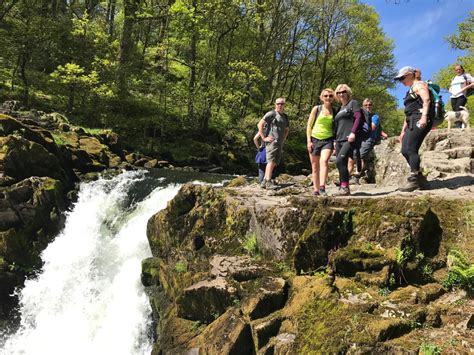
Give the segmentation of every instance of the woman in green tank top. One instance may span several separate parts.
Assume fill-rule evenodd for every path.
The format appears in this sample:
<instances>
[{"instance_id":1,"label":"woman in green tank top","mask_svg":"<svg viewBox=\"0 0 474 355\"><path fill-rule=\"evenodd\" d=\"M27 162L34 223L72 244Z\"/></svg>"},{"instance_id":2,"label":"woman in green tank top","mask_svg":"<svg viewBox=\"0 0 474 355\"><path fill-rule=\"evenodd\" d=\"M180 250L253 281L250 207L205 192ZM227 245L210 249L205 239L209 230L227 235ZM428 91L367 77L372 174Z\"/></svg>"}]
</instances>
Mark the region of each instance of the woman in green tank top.
<instances>
[{"instance_id":1,"label":"woman in green tank top","mask_svg":"<svg viewBox=\"0 0 474 355\"><path fill-rule=\"evenodd\" d=\"M307 138L307 147L310 159L312 171L313 195L327 196L325 188L328 175L328 164L334 148L333 125L334 114L332 106L334 99L334 91L329 88L322 90L320 95L320 99L323 103L323 105L314 106L308 119L306 132Z\"/></svg>"}]
</instances>

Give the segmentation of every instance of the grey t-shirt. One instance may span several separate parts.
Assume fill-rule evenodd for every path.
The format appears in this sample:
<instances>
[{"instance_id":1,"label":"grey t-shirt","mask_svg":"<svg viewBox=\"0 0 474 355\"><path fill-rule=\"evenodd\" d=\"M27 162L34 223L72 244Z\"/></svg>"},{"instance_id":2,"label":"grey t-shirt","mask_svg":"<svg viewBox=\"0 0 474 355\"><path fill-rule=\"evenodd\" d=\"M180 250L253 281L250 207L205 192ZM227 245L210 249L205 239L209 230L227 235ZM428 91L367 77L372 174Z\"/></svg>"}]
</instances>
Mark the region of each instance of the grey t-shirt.
<instances>
[{"instance_id":1,"label":"grey t-shirt","mask_svg":"<svg viewBox=\"0 0 474 355\"><path fill-rule=\"evenodd\" d=\"M285 133L285 128L289 127L289 123L288 116L284 113L279 113L274 110L267 112L263 118L265 120L266 124L270 126L269 136L273 137L275 143L283 144Z\"/></svg>"},{"instance_id":2,"label":"grey t-shirt","mask_svg":"<svg viewBox=\"0 0 474 355\"><path fill-rule=\"evenodd\" d=\"M359 103L355 100L350 100L347 105L343 105L335 117L336 141L347 141L347 137L351 132L352 128L354 124L354 112L360 111Z\"/></svg>"}]
</instances>

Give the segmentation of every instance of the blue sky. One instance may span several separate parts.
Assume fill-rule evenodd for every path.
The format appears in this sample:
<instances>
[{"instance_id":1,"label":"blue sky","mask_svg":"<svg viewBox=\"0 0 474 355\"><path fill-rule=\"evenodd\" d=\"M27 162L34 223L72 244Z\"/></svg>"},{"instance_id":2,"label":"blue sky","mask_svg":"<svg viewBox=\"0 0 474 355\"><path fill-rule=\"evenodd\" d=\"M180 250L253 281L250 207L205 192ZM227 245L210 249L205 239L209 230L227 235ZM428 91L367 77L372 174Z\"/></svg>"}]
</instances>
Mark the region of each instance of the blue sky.
<instances>
[{"instance_id":1,"label":"blue sky","mask_svg":"<svg viewBox=\"0 0 474 355\"><path fill-rule=\"evenodd\" d=\"M397 5L394 0L362 0L362 2L374 7L379 14L382 28L386 36L394 40L395 47L394 52L397 68L408 65L421 68L423 81L429 79L442 68L454 63L458 57L467 54L462 51L452 49L443 38L456 32L458 23L466 20L470 11L474 11L474 0L399 0ZM397 98L399 106L402 106L402 102L406 89L402 84L397 84L396 88L390 92ZM446 103L449 99L448 94L444 94L443 98Z\"/></svg>"}]
</instances>

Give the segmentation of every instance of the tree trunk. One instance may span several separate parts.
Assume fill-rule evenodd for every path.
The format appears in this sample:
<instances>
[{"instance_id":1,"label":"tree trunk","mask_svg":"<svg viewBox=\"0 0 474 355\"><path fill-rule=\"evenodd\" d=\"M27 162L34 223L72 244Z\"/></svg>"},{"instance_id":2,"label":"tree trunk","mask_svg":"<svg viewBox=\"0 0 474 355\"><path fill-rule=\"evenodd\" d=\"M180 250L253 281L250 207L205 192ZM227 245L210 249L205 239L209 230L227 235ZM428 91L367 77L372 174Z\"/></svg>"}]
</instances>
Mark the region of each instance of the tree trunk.
<instances>
[{"instance_id":1,"label":"tree trunk","mask_svg":"<svg viewBox=\"0 0 474 355\"><path fill-rule=\"evenodd\" d=\"M188 121L193 122L195 114L194 109L195 90L196 82L196 69L197 53L198 31L193 21L190 48L190 75L188 87ZM197 11L197 0L193 0L192 4L194 12L194 15Z\"/></svg>"},{"instance_id":2,"label":"tree trunk","mask_svg":"<svg viewBox=\"0 0 474 355\"><path fill-rule=\"evenodd\" d=\"M128 93L128 79L130 74L131 64L131 55L134 47L133 38L133 29L135 22L135 14L139 7L140 0L124 0L124 18L122 34L120 45L118 72L117 82L119 99L124 99Z\"/></svg>"}]
</instances>

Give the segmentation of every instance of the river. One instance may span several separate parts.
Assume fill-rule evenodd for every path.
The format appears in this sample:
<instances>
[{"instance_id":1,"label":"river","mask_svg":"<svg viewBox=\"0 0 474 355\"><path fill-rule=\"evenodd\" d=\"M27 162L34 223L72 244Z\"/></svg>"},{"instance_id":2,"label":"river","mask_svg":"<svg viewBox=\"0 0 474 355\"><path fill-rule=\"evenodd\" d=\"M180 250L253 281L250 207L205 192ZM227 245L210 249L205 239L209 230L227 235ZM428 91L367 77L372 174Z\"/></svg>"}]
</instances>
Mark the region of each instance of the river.
<instances>
[{"instance_id":1,"label":"river","mask_svg":"<svg viewBox=\"0 0 474 355\"><path fill-rule=\"evenodd\" d=\"M42 253L43 267L35 277L27 280L24 288L19 291L21 325L13 332L0 334L1 354L49 355L60 354L115 355L150 354L152 347L152 330L151 309L143 287L140 281L141 261L152 255L146 237L146 222L153 214L166 207L167 202L175 196L183 182L220 184L229 176L183 173L162 170L151 172L142 171L126 172L112 178L101 178L97 181L81 184L77 201L67 215L64 229Z\"/></svg>"}]
</instances>

